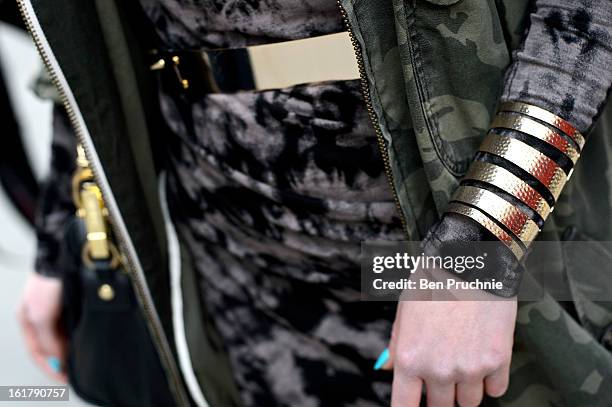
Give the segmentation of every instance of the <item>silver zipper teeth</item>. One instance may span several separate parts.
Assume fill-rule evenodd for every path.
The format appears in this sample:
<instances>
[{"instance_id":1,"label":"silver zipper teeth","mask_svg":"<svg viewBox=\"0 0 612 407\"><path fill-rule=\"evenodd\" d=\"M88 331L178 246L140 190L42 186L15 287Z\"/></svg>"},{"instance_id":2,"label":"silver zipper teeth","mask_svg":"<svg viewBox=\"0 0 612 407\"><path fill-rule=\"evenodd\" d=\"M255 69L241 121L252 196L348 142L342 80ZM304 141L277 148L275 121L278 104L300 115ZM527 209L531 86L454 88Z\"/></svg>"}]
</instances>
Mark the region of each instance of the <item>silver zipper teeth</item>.
<instances>
[{"instance_id":1,"label":"silver zipper teeth","mask_svg":"<svg viewBox=\"0 0 612 407\"><path fill-rule=\"evenodd\" d=\"M152 338L160 355L165 363L162 363L167 373L173 382L173 392L179 405L189 405L187 397L184 393L182 383L176 371L173 355L169 354L164 343L162 328L157 324L154 315L154 306L147 300L146 289L140 280L136 277L134 261L127 247L125 237L115 227L117 214L108 208L108 219L122 256L122 262L134 286L144 315L152 334ZM101 192L104 201L108 202L107 197L112 196L111 191L107 189L105 184L99 182L99 170L96 166L84 134L72 105L61 82L58 77L43 46L40 38L34 27L28 10L26 6L26 0L17 0L18 8L28 31L48 72L53 83L56 87L78 141L82 146L96 182Z\"/></svg>"},{"instance_id":2,"label":"silver zipper teeth","mask_svg":"<svg viewBox=\"0 0 612 407\"><path fill-rule=\"evenodd\" d=\"M342 5L340 0L336 1L348 32L355 54L358 66L361 87L361 91L367 110L369 119L375 131L378 146L382 156L384 165L384 169L387 180L391 188L394 200L402 225L406 238L410 237L405 216L402 210L398 194L394 184L394 180L391 168L389 155L386 146L386 141L383 136L378 118L375 113L371 100L371 94L365 69L365 65L362 53L361 47L355 36L346 11Z\"/></svg>"}]
</instances>

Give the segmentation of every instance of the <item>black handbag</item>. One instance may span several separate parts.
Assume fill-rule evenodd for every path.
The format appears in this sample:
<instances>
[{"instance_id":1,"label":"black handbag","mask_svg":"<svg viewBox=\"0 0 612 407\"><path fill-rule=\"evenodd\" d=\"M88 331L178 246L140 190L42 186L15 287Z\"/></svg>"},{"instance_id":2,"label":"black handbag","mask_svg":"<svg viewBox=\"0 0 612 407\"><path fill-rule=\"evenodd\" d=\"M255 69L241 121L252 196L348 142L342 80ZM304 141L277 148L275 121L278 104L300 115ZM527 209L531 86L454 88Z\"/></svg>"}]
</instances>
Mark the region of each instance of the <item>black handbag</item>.
<instances>
[{"instance_id":1,"label":"black handbag","mask_svg":"<svg viewBox=\"0 0 612 407\"><path fill-rule=\"evenodd\" d=\"M73 196L77 211L72 221L67 224L65 236L65 252L68 268L64 274L64 303L63 316L68 341L67 368L69 381L75 392L86 401L94 404L108 406L171 406L175 404L163 369L135 295L130 278L126 272L119 252L113 242L111 229L106 219L104 202L81 149L79 149L78 167L73 180Z\"/></svg>"}]
</instances>

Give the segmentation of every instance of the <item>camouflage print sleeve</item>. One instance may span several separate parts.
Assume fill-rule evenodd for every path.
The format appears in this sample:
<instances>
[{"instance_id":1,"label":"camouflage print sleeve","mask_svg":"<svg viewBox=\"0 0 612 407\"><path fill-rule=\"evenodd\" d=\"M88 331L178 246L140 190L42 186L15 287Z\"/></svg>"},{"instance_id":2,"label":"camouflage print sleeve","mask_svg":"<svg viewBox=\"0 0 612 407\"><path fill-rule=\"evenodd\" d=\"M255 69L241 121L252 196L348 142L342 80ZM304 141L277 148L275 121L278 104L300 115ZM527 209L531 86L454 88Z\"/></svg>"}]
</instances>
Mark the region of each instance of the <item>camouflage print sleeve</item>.
<instances>
[{"instance_id":1,"label":"camouflage print sleeve","mask_svg":"<svg viewBox=\"0 0 612 407\"><path fill-rule=\"evenodd\" d=\"M486 278L503 282L503 288L492 293L509 297L518 294L522 273L520 262L532 242L537 236L553 208L579 157L585 142L584 134L591 129L604 105L612 82L612 2L608 0L569 0L562 2L547 0L536 0L528 31L508 71L499 111L470 168L451 198L451 202L441 220L430 232L426 239L428 245L438 248L451 242L488 240L500 242L495 267L488 267ZM460 277L469 280L483 277L467 273Z\"/></svg>"},{"instance_id":2,"label":"camouflage print sleeve","mask_svg":"<svg viewBox=\"0 0 612 407\"><path fill-rule=\"evenodd\" d=\"M51 166L48 178L43 184L42 193L38 206L36 222L37 244L37 252L35 269L38 273L49 276L60 276L63 270L61 257L64 232L64 226L69 218L74 214L75 208L72 202L71 191L71 178L75 168L76 150L76 139L64 109L58 105L54 108L53 121L53 138L52 145Z\"/></svg>"}]
</instances>

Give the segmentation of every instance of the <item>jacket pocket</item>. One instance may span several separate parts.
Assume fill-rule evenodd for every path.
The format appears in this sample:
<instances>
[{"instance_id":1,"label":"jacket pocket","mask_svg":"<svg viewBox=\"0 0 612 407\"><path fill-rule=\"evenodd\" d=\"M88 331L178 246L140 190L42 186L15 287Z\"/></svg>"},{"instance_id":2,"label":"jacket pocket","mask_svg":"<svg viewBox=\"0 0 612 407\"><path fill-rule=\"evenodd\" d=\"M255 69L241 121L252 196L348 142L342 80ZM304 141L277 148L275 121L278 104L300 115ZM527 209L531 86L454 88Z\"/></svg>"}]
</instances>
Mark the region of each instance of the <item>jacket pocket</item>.
<instances>
[{"instance_id":1,"label":"jacket pocket","mask_svg":"<svg viewBox=\"0 0 612 407\"><path fill-rule=\"evenodd\" d=\"M487 130L501 91L504 72L510 61L508 46L505 41L502 25L494 0L404 0L404 6L407 11L406 22L410 47L410 58L413 70L412 76L417 94L424 130L419 141L422 146L433 149L448 172L457 178L464 174Z\"/></svg>"}]
</instances>

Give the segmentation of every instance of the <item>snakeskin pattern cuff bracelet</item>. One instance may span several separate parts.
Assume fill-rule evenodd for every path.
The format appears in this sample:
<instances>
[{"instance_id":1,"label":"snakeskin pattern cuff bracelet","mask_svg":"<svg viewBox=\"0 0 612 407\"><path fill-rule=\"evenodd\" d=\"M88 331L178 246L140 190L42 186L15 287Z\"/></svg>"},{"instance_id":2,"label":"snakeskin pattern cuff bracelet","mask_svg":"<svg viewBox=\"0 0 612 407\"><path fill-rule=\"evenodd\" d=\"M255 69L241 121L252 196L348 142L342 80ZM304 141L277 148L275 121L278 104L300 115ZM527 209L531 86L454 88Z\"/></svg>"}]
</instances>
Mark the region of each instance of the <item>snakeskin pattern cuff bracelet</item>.
<instances>
[{"instance_id":1,"label":"snakeskin pattern cuff bracelet","mask_svg":"<svg viewBox=\"0 0 612 407\"><path fill-rule=\"evenodd\" d=\"M488 133L479 149L479 153L452 198L446 212L458 214L471 219L479 224L507 246L516 258L520 259L539 232L542 225L554 208L555 203L569 178L584 146L585 138L567 121L539 107L519 102L508 102L501 105Z\"/></svg>"}]
</instances>

